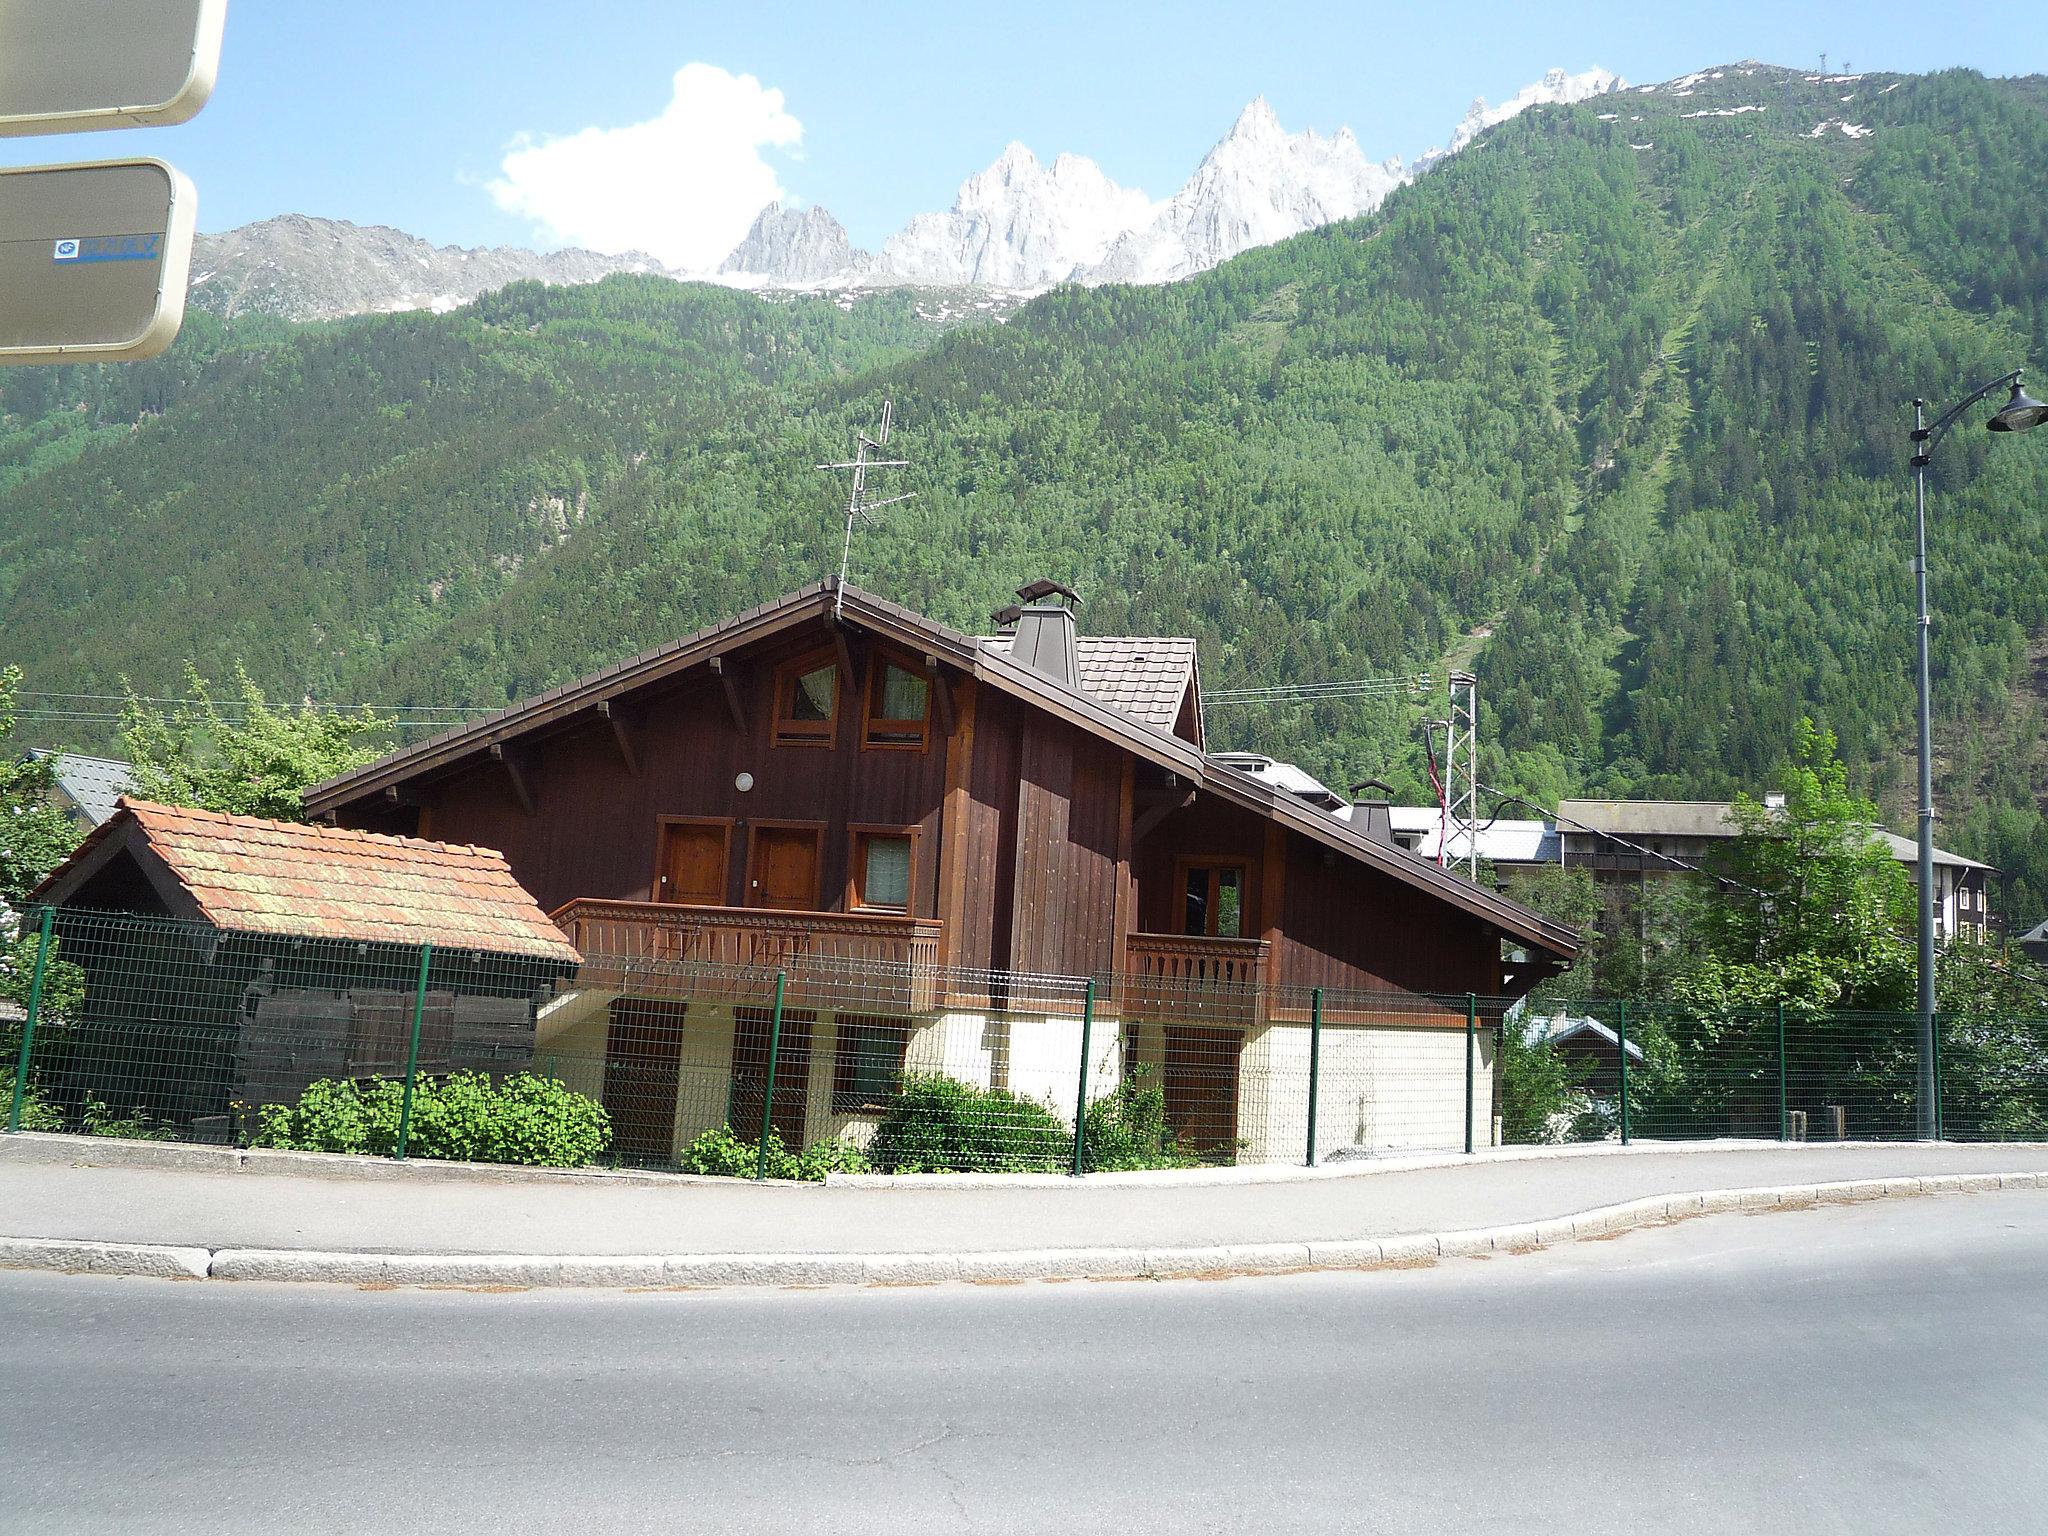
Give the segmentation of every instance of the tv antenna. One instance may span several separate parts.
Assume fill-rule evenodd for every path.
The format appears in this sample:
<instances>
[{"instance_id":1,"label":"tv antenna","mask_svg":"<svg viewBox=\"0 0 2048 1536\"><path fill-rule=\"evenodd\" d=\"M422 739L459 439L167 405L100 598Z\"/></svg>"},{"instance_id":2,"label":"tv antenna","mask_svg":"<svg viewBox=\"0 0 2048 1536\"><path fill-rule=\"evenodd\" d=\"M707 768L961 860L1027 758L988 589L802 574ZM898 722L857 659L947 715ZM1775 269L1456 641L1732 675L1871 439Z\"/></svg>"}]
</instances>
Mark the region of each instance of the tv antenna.
<instances>
[{"instance_id":1,"label":"tv antenna","mask_svg":"<svg viewBox=\"0 0 2048 1536\"><path fill-rule=\"evenodd\" d=\"M836 619L843 611L843 597L849 569L851 541L856 522L873 525L873 513L883 507L912 499L916 493L905 493L879 500L868 500L866 477L869 470L907 467L909 461L869 458L870 452L880 453L887 445L892 432L893 401L884 400L879 426L874 437L858 432L856 455L852 461L815 466L820 471L833 472L850 471L852 476L850 493L845 516L845 530L838 584L835 594L834 613Z\"/></svg>"}]
</instances>

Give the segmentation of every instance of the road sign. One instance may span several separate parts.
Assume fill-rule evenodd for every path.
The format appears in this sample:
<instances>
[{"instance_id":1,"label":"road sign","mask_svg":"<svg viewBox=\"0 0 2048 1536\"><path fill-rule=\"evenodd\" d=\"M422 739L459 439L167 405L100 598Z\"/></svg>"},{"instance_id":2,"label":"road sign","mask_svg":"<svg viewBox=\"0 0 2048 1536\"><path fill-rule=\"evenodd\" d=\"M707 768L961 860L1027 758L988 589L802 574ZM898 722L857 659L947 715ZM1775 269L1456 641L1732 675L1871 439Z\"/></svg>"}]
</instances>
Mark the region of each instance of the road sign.
<instances>
[{"instance_id":1,"label":"road sign","mask_svg":"<svg viewBox=\"0 0 2048 1536\"><path fill-rule=\"evenodd\" d=\"M220 59L226 0L0 0L0 136L166 125L185 121L202 109L212 91Z\"/></svg>"},{"instance_id":2,"label":"road sign","mask_svg":"<svg viewBox=\"0 0 2048 1536\"><path fill-rule=\"evenodd\" d=\"M170 344L181 323L196 215L196 195L189 179L160 160L135 160L0 170L0 364L137 360L158 354Z\"/></svg>"}]
</instances>

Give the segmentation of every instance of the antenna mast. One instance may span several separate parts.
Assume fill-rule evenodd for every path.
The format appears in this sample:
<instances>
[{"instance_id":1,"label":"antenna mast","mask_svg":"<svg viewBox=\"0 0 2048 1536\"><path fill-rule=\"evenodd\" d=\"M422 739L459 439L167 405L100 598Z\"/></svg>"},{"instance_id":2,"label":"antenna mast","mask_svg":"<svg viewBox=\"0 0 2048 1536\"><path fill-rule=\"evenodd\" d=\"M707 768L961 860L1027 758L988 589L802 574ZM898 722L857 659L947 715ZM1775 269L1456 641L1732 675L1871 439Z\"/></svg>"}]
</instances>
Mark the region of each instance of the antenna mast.
<instances>
[{"instance_id":1,"label":"antenna mast","mask_svg":"<svg viewBox=\"0 0 2048 1536\"><path fill-rule=\"evenodd\" d=\"M912 499L916 493L905 493L875 501L867 499L866 477L869 470L907 467L909 461L869 458L870 451L878 453L886 447L892 432L893 402L885 399L877 432L874 438L858 432L856 455L853 461L815 466L818 470L828 472L850 471L852 476L850 493L845 516L845 531L834 608L835 619L843 613L843 597L849 569L851 541L856 522L873 524L873 512L883 507Z\"/></svg>"}]
</instances>

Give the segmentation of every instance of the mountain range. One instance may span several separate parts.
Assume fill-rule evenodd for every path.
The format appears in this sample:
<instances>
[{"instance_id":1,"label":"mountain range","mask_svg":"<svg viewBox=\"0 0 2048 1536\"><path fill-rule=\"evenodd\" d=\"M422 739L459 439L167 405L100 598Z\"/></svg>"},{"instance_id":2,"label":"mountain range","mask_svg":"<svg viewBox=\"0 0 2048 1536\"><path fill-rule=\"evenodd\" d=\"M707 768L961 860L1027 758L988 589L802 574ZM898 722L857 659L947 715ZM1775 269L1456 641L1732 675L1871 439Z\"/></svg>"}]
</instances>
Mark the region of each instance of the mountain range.
<instances>
[{"instance_id":1,"label":"mountain range","mask_svg":"<svg viewBox=\"0 0 2048 1536\"><path fill-rule=\"evenodd\" d=\"M30 741L108 746L106 694L180 692L185 660L221 679L240 661L272 696L405 705L416 724L504 704L838 569L845 486L822 473L894 401L889 490L917 493L855 533L853 579L971 633L1023 581L1051 575L1081 592L1084 632L1195 635L1207 687L1243 689L1468 668L1479 676L1483 782L1547 805L1566 794L1712 799L1778 784L1804 715L1832 727L1857 784L1909 825L1914 714L1909 430L1914 396L1944 404L2048 347L2048 79L1812 73L1746 62L1519 112L1384 196L1377 206L1159 285L1062 285L994 316L995 289L753 292L628 272L578 287L519 281L445 313L370 314L316 325L194 311L174 348L146 364L0 372L0 656L26 668ZM2048 432L1997 437L1971 422L1941 443L1931 478L1940 841L2002 868L2011 921L2048 912ZM1334 784L1381 776L1407 795L1429 793L1418 724L1439 701L1378 695L1215 707L1209 744L1275 750Z\"/></svg>"},{"instance_id":2,"label":"mountain range","mask_svg":"<svg viewBox=\"0 0 2048 1536\"><path fill-rule=\"evenodd\" d=\"M895 287L979 288L1026 295L1065 281L1157 283L1185 278L1241 252L1375 209L1390 191L1466 146L1477 133L1537 104L1568 104L1623 87L1619 77L1595 68L1580 75L1554 70L1497 107L1477 100L1443 148L1404 168L1399 158L1369 161L1350 132L1288 134L1263 97L1248 105L1175 196L1161 203L1112 181L1091 159L1067 153L1044 165L1027 146L1012 142L991 166L965 179L947 211L917 214L876 253L860 250L825 207L765 206L740 244L711 273L672 273L647 255L437 247L395 230L290 214L197 240L192 300L218 314L260 313L301 320L410 309L446 310L517 279L572 285L622 271L702 278L760 289L853 290Z\"/></svg>"}]
</instances>

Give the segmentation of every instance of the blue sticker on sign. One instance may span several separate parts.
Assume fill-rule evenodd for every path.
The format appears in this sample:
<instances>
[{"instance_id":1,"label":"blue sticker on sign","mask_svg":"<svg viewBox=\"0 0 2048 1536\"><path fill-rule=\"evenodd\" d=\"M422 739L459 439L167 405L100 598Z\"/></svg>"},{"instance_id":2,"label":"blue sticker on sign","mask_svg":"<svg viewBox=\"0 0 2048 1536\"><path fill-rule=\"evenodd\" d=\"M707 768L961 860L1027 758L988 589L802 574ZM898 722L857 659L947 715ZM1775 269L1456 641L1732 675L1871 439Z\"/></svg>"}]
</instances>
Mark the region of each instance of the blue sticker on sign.
<instances>
[{"instance_id":1,"label":"blue sticker on sign","mask_svg":"<svg viewBox=\"0 0 2048 1536\"><path fill-rule=\"evenodd\" d=\"M93 263L158 260L162 253L162 234L151 233L100 237L59 239L54 244L52 262Z\"/></svg>"}]
</instances>

